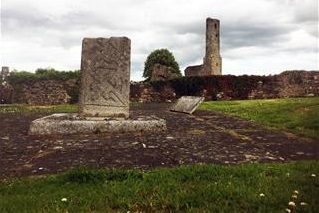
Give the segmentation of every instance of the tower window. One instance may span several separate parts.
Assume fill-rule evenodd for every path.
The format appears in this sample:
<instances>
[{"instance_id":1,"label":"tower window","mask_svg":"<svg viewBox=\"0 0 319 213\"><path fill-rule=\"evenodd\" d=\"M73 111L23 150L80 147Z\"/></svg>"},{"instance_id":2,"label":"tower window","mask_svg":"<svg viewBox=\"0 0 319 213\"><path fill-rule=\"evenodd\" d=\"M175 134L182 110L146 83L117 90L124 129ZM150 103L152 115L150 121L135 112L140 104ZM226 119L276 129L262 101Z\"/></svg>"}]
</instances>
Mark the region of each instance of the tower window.
<instances>
[{"instance_id":1,"label":"tower window","mask_svg":"<svg viewBox=\"0 0 319 213\"><path fill-rule=\"evenodd\" d=\"M217 24L215 22L215 29L217 29Z\"/></svg>"}]
</instances>

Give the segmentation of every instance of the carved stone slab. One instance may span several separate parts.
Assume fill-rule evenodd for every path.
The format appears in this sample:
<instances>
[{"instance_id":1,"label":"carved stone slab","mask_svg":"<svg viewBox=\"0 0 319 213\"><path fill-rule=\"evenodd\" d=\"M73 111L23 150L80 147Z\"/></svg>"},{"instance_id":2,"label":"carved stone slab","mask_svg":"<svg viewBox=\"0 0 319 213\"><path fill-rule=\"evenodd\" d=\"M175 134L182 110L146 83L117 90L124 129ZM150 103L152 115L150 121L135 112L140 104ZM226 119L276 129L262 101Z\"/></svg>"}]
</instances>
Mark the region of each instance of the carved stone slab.
<instances>
[{"instance_id":1,"label":"carved stone slab","mask_svg":"<svg viewBox=\"0 0 319 213\"><path fill-rule=\"evenodd\" d=\"M129 101L130 67L130 39L125 37L112 37L110 38L84 38L82 44L81 73L81 79L79 103L79 112L81 116L121 117L129 117Z\"/></svg>"},{"instance_id":2,"label":"carved stone slab","mask_svg":"<svg viewBox=\"0 0 319 213\"><path fill-rule=\"evenodd\" d=\"M181 112L185 113L192 114L204 100L204 97L190 96L183 96L179 99L178 99L176 103L172 106L170 110L172 111Z\"/></svg>"}]
</instances>

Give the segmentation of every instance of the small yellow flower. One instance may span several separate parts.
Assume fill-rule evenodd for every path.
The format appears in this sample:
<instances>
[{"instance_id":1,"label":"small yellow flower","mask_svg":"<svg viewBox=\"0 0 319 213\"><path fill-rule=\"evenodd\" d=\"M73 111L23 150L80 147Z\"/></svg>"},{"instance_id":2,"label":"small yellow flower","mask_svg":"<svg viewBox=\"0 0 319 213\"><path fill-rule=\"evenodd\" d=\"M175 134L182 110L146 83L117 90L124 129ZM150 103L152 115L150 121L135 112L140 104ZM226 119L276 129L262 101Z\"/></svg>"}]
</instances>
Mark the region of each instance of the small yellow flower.
<instances>
[{"instance_id":1,"label":"small yellow flower","mask_svg":"<svg viewBox=\"0 0 319 213\"><path fill-rule=\"evenodd\" d=\"M259 194L260 197L264 197L266 195L262 193Z\"/></svg>"},{"instance_id":2,"label":"small yellow flower","mask_svg":"<svg viewBox=\"0 0 319 213\"><path fill-rule=\"evenodd\" d=\"M299 191L298 190L294 190L293 194L294 193L295 194L299 194Z\"/></svg>"},{"instance_id":3,"label":"small yellow flower","mask_svg":"<svg viewBox=\"0 0 319 213\"><path fill-rule=\"evenodd\" d=\"M293 200L294 199L297 199L297 195L292 195Z\"/></svg>"},{"instance_id":4,"label":"small yellow flower","mask_svg":"<svg viewBox=\"0 0 319 213\"><path fill-rule=\"evenodd\" d=\"M291 210L287 208L284 210L289 213L291 213Z\"/></svg>"},{"instance_id":5,"label":"small yellow flower","mask_svg":"<svg viewBox=\"0 0 319 213\"><path fill-rule=\"evenodd\" d=\"M61 201L63 202L67 202L67 198L62 198Z\"/></svg>"},{"instance_id":6,"label":"small yellow flower","mask_svg":"<svg viewBox=\"0 0 319 213\"><path fill-rule=\"evenodd\" d=\"M309 205L305 202L300 202L301 207L302 206L304 206Z\"/></svg>"},{"instance_id":7,"label":"small yellow flower","mask_svg":"<svg viewBox=\"0 0 319 213\"><path fill-rule=\"evenodd\" d=\"M315 174L311 174L311 177L316 177L316 175Z\"/></svg>"}]
</instances>

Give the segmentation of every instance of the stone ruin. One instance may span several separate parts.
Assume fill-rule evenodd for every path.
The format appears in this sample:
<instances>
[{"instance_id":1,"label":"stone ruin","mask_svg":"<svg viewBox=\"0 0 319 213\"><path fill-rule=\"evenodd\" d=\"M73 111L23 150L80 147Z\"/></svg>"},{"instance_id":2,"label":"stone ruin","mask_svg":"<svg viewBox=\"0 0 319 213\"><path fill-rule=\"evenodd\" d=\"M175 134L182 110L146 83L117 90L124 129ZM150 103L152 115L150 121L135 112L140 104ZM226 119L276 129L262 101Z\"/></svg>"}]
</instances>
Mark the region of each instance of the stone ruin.
<instances>
[{"instance_id":1,"label":"stone ruin","mask_svg":"<svg viewBox=\"0 0 319 213\"><path fill-rule=\"evenodd\" d=\"M220 53L220 21L217 19L207 18L206 21L206 52L205 56L203 60L203 64L201 65L190 66L185 69L185 76L201 76L218 75L222 75L222 59Z\"/></svg>"},{"instance_id":2,"label":"stone ruin","mask_svg":"<svg viewBox=\"0 0 319 213\"><path fill-rule=\"evenodd\" d=\"M6 81L8 76L10 75L10 72L9 67L5 66L2 66L1 73L0 72L1 79L2 81Z\"/></svg>"},{"instance_id":3,"label":"stone ruin","mask_svg":"<svg viewBox=\"0 0 319 213\"><path fill-rule=\"evenodd\" d=\"M137 117L134 119L128 119L129 115L130 62L130 39L123 37L112 37L110 38L84 38L82 45L81 72L81 79L79 113L58 113L35 120L30 124L29 134L34 135L63 134L81 134L111 132L154 131L161 131L166 130L166 121L153 116L145 117Z\"/></svg>"},{"instance_id":4,"label":"stone ruin","mask_svg":"<svg viewBox=\"0 0 319 213\"><path fill-rule=\"evenodd\" d=\"M47 80L43 81L40 81L32 83L27 85L23 85L24 97L20 98L24 98L24 102L30 105L48 105L65 104L70 103L71 98L67 93L62 82L60 82L52 80Z\"/></svg>"},{"instance_id":5,"label":"stone ruin","mask_svg":"<svg viewBox=\"0 0 319 213\"><path fill-rule=\"evenodd\" d=\"M174 78L178 78L179 76L175 73L174 72L172 68L167 66L156 63L156 65L155 63L152 70L152 74L150 80L151 81L162 81L169 80Z\"/></svg>"},{"instance_id":6,"label":"stone ruin","mask_svg":"<svg viewBox=\"0 0 319 213\"><path fill-rule=\"evenodd\" d=\"M8 82L8 78L10 74L10 72L9 67L3 65L0 74L0 104L10 104L12 100L13 92L14 92L12 87Z\"/></svg>"}]
</instances>

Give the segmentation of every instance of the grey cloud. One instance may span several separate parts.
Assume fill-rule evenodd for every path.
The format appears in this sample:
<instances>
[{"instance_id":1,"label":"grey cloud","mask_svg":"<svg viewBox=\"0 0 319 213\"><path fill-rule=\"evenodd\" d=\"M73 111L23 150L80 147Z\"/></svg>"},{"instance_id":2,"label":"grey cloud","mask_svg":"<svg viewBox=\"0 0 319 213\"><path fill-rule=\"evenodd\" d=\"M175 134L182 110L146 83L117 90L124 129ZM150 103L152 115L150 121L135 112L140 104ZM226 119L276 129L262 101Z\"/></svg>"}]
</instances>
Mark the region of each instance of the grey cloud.
<instances>
[{"instance_id":1,"label":"grey cloud","mask_svg":"<svg viewBox=\"0 0 319 213\"><path fill-rule=\"evenodd\" d=\"M63 28L68 28L79 29L77 28L85 29L94 27L95 28L102 28L114 30L117 29L117 25L115 23L108 19L104 17L102 17L96 14L92 13L92 11L87 11L81 10L83 11L73 11L66 14L61 17L59 22L57 24Z\"/></svg>"},{"instance_id":2,"label":"grey cloud","mask_svg":"<svg viewBox=\"0 0 319 213\"><path fill-rule=\"evenodd\" d=\"M54 22L53 21L49 16L46 16L35 9L31 8L13 8L15 9L10 8L5 10L3 9L1 14L2 24L2 29L3 29L5 33L13 31L18 31L16 30L22 31L25 29L27 30L37 28L44 28L52 26Z\"/></svg>"},{"instance_id":3,"label":"grey cloud","mask_svg":"<svg viewBox=\"0 0 319 213\"><path fill-rule=\"evenodd\" d=\"M234 48L252 46L270 46L278 42L285 40L286 35L291 31L290 27L286 26L273 25L257 24L251 24L246 22L246 24L240 23L236 24L226 24L221 26L221 32L223 47L227 49L230 48Z\"/></svg>"},{"instance_id":4,"label":"grey cloud","mask_svg":"<svg viewBox=\"0 0 319 213\"><path fill-rule=\"evenodd\" d=\"M175 24L169 27L170 30L174 31L178 34L189 34L202 35L205 31L205 21L204 23L202 19L201 21L198 21L189 23L185 23Z\"/></svg>"}]
</instances>

